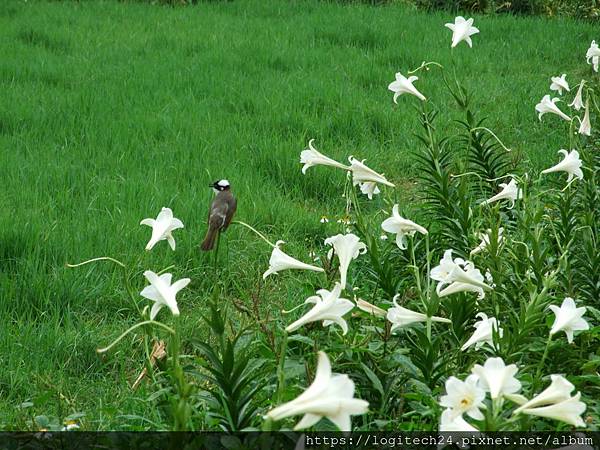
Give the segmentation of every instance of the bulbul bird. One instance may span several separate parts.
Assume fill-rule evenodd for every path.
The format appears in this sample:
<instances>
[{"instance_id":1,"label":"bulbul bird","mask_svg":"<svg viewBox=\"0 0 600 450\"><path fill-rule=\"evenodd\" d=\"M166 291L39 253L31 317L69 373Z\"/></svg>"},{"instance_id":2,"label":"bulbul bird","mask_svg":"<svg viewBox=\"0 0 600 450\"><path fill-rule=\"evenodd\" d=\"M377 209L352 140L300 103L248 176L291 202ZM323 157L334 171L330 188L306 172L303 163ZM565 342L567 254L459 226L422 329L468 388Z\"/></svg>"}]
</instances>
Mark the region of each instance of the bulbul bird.
<instances>
[{"instance_id":1,"label":"bulbul bird","mask_svg":"<svg viewBox=\"0 0 600 450\"><path fill-rule=\"evenodd\" d=\"M204 240L201 245L201 250L206 251L212 250L215 242L220 232L225 231L231 222L237 207L237 202L231 192L229 180L223 179L213 183L208 187L212 187L216 194L214 199L211 204L208 219L208 229Z\"/></svg>"}]
</instances>

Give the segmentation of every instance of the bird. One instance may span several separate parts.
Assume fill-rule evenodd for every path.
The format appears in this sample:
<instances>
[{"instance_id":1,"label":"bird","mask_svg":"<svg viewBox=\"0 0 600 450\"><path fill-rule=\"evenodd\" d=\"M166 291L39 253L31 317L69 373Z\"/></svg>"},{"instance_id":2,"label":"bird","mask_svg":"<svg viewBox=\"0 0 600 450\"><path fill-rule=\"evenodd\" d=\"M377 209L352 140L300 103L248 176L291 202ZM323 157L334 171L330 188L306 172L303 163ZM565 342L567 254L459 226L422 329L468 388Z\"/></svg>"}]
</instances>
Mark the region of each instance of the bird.
<instances>
[{"instance_id":1,"label":"bird","mask_svg":"<svg viewBox=\"0 0 600 450\"><path fill-rule=\"evenodd\" d=\"M214 191L217 194L211 204L208 217L208 229L205 238L200 247L202 251L209 251L213 249L216 240L220 232L225 231L229 225L236 211L237 206L237 202L231 191L231 187L229 181L225 179L221 179L209 185Z\"/></svg>"}]
</instances>

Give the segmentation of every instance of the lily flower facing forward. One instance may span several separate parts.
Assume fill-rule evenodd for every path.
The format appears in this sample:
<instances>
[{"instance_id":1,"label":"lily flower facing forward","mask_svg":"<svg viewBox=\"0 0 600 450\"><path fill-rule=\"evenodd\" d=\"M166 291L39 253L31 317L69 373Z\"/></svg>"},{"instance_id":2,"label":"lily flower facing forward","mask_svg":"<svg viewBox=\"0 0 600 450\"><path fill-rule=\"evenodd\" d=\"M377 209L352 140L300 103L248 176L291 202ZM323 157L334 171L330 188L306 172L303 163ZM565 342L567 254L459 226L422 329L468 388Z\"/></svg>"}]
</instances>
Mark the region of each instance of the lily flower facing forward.
<instances>
[{"instance_id":1,"label":"lily flower facing forward","mask_svg":"<svg viewBox=\"0 0 600 450\"><path fill-rule=\"evenodd\" d=\"M470 347L474 345L476 350L483 346L484 344L488 344L493 347L494 347L493 337L495 329L499 337L503 337L503 329L498 326L497 318L492 317L488 318L486 314L481 312L475 316L481 319L474 324L475 330L473 334L461 348L462 352L466 350Z\"/></svg>"},{"instance_id":2,"label":"lily flower facing forward","mask_svg":"<svg viewBox=\"0 0 600 450\"><path fill-rule=\"evenodd\" d=\"M478 432L479 430L464 420L463 415L457 415L450 409L446 409L442 414L440 419L440 423L439 432Z\"/></svg>"},{"instance_id":3,"label":"lily flower facing forward","mask_svg":"<svg viewBox=\"0 0 600 450\"><path fill-rule=\"evenodd\" d=\"M524 410L546 405L558 403L567 400L571 397L570 394L575 388L573 384L571 383L561 375L551 375L551 383L549 387L533 398L522 405L513 412L513 414L517 414Z\"/></svg>"},{"instance_id":4,"label":"lily flower facing forward","mask_svg":"<svg viewBox=\"0 0 600 450\"><path fill-rule=\"evenodd\" d=\"M574 107L578 112L583 106L584 108L584 105L582 97L582 93L585 82L585 80L582 80L580 84L575 97L572 103L569 104L569 106Z\"/></svg>"},{"instance_id":5,"label":"lily flower facing forward","mask_svg":"<svg viewBox=\"0 0 600 450\"><path fill-rule=\"evenodd\" d=\"M342 431L351 431L351 416L367 413L369 403L366 401L354 398L355 384L347 375L332 374L329 358L324 352L319 352L315 379L305 392L295 399L273 409L267 413L266 418L276 421L292 416L303 414L303 418L295 425L294 430L305 429L315 424L325 416L332 422Z\"/></svg>"},{"instance_id":6,"label":"lily flower facing forward","mask_svg":"<svg viewBox=\"0 0 600 450\"><path fill-rule=\"evenodd\" d=\"M291 332L310 322L323 321L323 326L328 326L334 323L338 324L342 329L344 336L348 330L348 326L343 317L348 312L353 309L354 305L350 300L339 297L342 289L340 284L336 283L334 289L331 291L324 289L317 290L318 295L309 297L304 303L307 304L314 304L313 308L306 314L286 328L286 332Z\"/></svg>"},{"instance_id":7,"label":"lily flower facing forward","mask_svg":"<svg viewBox=\"0 0 600 450\"><path fill-rule=\"evenodd\" d=\"M577 150L572 150L570 153L563 149L562 149L557 152L564 155L563 160L559 163L552 167L544 170L540 173L545 174L555 172L563 171L568 173L568 177L567 182L569 182L575 177L583 180L582 163Z\"/></svg>"},{"instance_id":8,"label":"lily flower facing forward","mask_svg":"<svg viewBox=\"0 0 600 450\"><path fill-rule=\"evenodd\" d=\"M479 384L485 391L490 392L491 399L495 399L506 394L516 394L521 388L521 384L514 376L518 371L517 366L513 364L506 366L502 358L497 357L487 359L483 366L476 364L472 369L472 373L479 377Z\"/></svg>"},{"instance_id":9,"label":"lily flower facing forward","mask_svg":"<svg viewBox=\"0 0 600 450\"><path fill-rule=\"evenodd\" d=\"M363 182L358 184L362 193L368 196L369 200L372 200L373 196L379 194L380 192L379 188L375 182Z\"/></svg>"},{"instance_id":10,"label":"lily flower facing forward","mask_svg":"<svg viewBox=\"0 0 600 450\"><path fill-rule=\"evenodd\" d=\"M399 215L398 208L398 203L393 206L392 216L384 220L381 225L382 229L387 232L396 234L396 243L399 248L403 250L407 248L406 246L407 242L406 236L413 236L417 231L425 236L429 232L423 227L410 220L404 218Z\"/></svg>"},{"instance_id":11,"label":"lily flower facing forward","mask_svg":"<svg viewBox=\"0 0 600 450\"><path fill-rule=\"evenodd\" d=\"M557 115L565 120L569 121L572 119L560 110L555 103L561 99L557 98L550 98L550 95L545 95L540 102L535 106L535 110L539 113L538 117L541 122L542 116L547 113L551 113Z\"/></svg>"},{"instance_id":12,"label":"lily flower facing forward","mask_svg":"<svg viewBox=\"0 0 600 450\"><path fill-rule=\"evenodd\" d=\"M585 108L584 117L582 121L581 122L578 132L583 135L590 136L591 136L591 126L589 108L589 99L588 101Z\"/></svg>"},{"instance_id":13,"label":"lily flower facing forward","mask_svg":"<svg viewBox=\"0 0 600 450\"><path fill-rule=\"evenodd\" d=\"M577 427L585 427L586 425L581 416L586 411L586 405L584 402L580 401L581 393L577 392L575 396L566 399L557 403L546 406L522 409L520 412L525 414L548 418L561 421Z\"/></svg>"},{"instance_id":14,"label":"lily flower facing forward","mask_svg":"<svg viewBox=\"0 0 600 450\"><path fill-rule=\"evenodd\" d=\"M314 139L309 140L309 148L302 151L300 155L300 163L304 165L302 169L302 173L305 174L308 168L318 165L322 165L335 167L340 168L345 170L349 170L349 167L342 164L324 155L315 149L313 146Z\"/></svg>"},{"instance_id":15,"label":"lily flower facing forward","mask_svg":"<svg viewBox=\"0 0 600 450\"><path fill-rule=\"evenodd\" d=\"M387 180L383 174L380 174L371 169L364 164L364 160L360 161L351 156L350 155L349 160L351 164L350 169L352 173L353 181L353 185L355 186L360 184L361 190L363 193L367 194L371 193L370 199L373 193L379 193L375 191L376 187L375 183L383 184L391 187L395 187L395 185Z\"/></svg>"},{"instance_id":16,"label":"lily flower facing forward","mask_svg":"<svg viewBox=\"0 0 600 450\"><path fill-rule=\"evenodd\" d=\"M344 235L340 234L327 238L324 243L333 247L333 252L338 256L339 262L339 269L341 278L340 282L342 289L346 289L347 273L350 262L361 254L367 253L367 248L365 244L361 242L359 237L351 233Z\"/></svg>"},{"instance_id":17,"label":"lily flower facing forward","mask_svg":"<svg viewBox=\"0 0 600 450\"><path fill-rule=\"evenodd\" d=\"M465 291L478 293L480 299L485 296L484 290L490 290L493 288L483 282L484 277L478 269L476 269L472 262L463 260L462 258L452 258L452 250L446 250L443 257L438 266L433 268L430 273L430 277L439 283L435 289L439 297L443 297L455 293Z\"/></svg>"},{"instance_id":18,"label":"lily flower facing forward","mask_svg":"<svg viewBox=\"0 0 600 450\"><path fill-rule=\"evenodd\" d=\"M566 74L563 74L559 77L551 77L551 81L550 90L558 91L559 95L563 95L563 90L570 91L568 82L566 80Z\"/></svg>"},{"instance_id":19,"label":"lily flower facing forward","mask_svg":"<svg viewBox=\"0 0 600 450\"><path fill-rule=\"evenodd\" d=\"M487 233L480 233L479 236L481 240L480 244L470 252L471 256L481 252L489 245L491 237L491 229L487 229ZM504 240L503 235L504 229L505 228L501 227L498 229L497 240L499 246Z\"/></svg>"},{"instance_id":20,"label":"lily flower facing forward","mask_svg":"<svg viewBox=\"0 0 600 450\"><path fill-rule=\"evenodd\" d=\"M307 270L319 272L324 272L323 268L318 267L304 263L284 253L279 247L286 242L279 240L276 243L271 255L268 270L263 275L263 279L266 279L269 275L278 273L283 270L293 269L298 270Z\"/></svg>"},{"instance_id":21,"label":"lily flower facing forward","mask_svg":"<svg viewBox=\"0 0 600 450\"><path fill-rule=\"evenodd\" d=\"M575 331L589 330L589 325L583 317L586 311L586 307L577 307L573 299L569 297L566 297L560 307L551 304L549 307L555 315L555 320L549 333L552 335L560 331L565 331L567 338L569 344L573 342Z\"/></svg>"},{"instance_id":22,"label":"lily flower facing forward","mask_svg":"<svg viewBox=\"0 0 600 450\"><path fill-rule=\"evenodd\" d=\"M600 63L600 49L593 39L589 48L586 53L586 60L588 64L592 64L594 72L598 72Z\"/></svg>"},{"instance_id":23,"label":"lily flower facing forward","mask_svg":"<svg viewBox=\"0 0 600 450\"><path fill-rule=\"evenodd\" d=\"M180 315L176 298L177 293L188 285L192 281L188 278L180 279L171 285L172 274L166 273L159 275L152 271L148 270L143 273L150 285L145 287L140 293L141 296L155 302L150 311L150 321L154 319L163 306L167 306L175 317Z\"/></svg>"},{"instance_id":24,"label":"lily flower facing forward","mask_svg":"<svg viewBox=\"0 0 600 450\"><path fill-rule=\"evenodd\" d=\"M358 298L356 301L356 306L361 310L371 315L378 317L384 317L387 315L387 311L362 299Z\"/></svg>"},{"instance_id":25,"label":"lily flower facing forward","mask_svg":"<svg viewBox=\"0 0 600 450\"><path fill-rule=\"evenodd\" d=\"M175 250L176 244L172 232L173 231L180 228L184 228L183 223L178 219L173 217L173 211L169 208L163 207L156 219L149 218L143 219L140 223L140 225L144 225L152 227L152 233L151 238L146 246L146 250L151 250L160 240L167 240L172 250Z\"/></svg>"},{"instance_id":26,"label":"lily flower facing forward","mask_svg":"<svg viewBox=\"0 0 600 450\"><path fill-rule=\"evenodd\" d=\"M476 420L483 420L484 416L480 409L486 407L482 404L485 397L485 392L482 388L478 386L478 376L470 374L464 382L457 378L452 376L447 379L445 384L446 394L440 398L440 405L447 408L456 416L461 416L465 413L470 417Z\"/></svg>"},{"instance_id":27,"label":"lily flower facing forward","mask_svg":"<svg viewBox=\"0 0 600 450\"><path fill-rule=\"evenodd\" d=\"M394 93L393 101L397 104L397 98L404 94L410 94L418 98L424 102L427 98L417 90L413 85L414 81L418 80L418 76L410 76L406 78L399 72L395 74L396 80L389 84L388 89Z\"/></svg>"},{"instance_id":28,"label":"lily flower facing forward","mask_svg":"<svg viewBox=\"0 0 600 450\"><path fill-rule=\"evenodd\" d=\"M400 306L397 302L398 294L394 296L393 301L394 307L388 309L386 317L392 323L391 332L398 328L407 326L413 323L420 322L427 322L427 317L425 314L419 313ZM430 317L433 322L447 323L451 323L451 320L444 318L434 316Z\"/></svg>"},{"instance_id":29,"label":"lily flower facing forward","mask_svg":"<svg viewBox=\"0 0 600 450\"><path fill-rule=\"evenodd\" d=\"M502 200L507 200L511 203L508 209L513 209L516 200L522 198L522 190L518 186L516 181L513 177L509 183L502 183L499 185L503 190L497 194L489 199L482 202L481 205L487 205L494 202Z\"/></svg>"},{"instance_id":30,"label":"lily flower facing forward","mask_svg":"<svg viewBox=\"0 0 600 450\"><path fill-rule=\"evenodd\" d=\"M472 49L472 43L471 36L475 34L479 33L479 29L473 26L474 19L470 17L467 21L461 16L456 16L454 23L447 23L444 25L453 32L451 48L456 47L461 41L465 41Z\"/></svg>"}]
</instances>

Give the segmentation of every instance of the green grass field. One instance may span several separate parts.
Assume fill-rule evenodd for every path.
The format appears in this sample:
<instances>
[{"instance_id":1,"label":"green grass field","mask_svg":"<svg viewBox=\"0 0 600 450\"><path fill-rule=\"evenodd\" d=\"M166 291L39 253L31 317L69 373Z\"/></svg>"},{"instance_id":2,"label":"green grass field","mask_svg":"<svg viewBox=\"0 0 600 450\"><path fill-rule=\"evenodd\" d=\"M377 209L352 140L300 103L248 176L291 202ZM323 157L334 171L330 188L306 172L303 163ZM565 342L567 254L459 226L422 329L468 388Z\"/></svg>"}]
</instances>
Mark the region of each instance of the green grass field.
<instances>
[{"instance_id":1,"label":"green grass field","mask_svg":"<svg viewBox=\"0 0 600 450\"><path fill-rule=\"evenodd\" d=\"M416 147L417 118L407 97L395 106L387 86L397 71L405 72L430 59L450 66L449 32L443 25L452 15L416 13L397 7L343 6L324 2L264 0L202 3L194 7L176 8L112 2L26 2L0 1L0 172L2 181L0 230L0 429L23 427L30 416L45 414L61 417L83 412L85 429L164 428L165 424L147 400L153 388L144 386L133 393L129 387L144 364L133 338L103 358L94 351L119 335L133 316L117 270L109 263L69 270L66 264L106 255L147 267L177 266L174 277L192 277L192 283L180 299L186 329L194 330L210 285L211 260L199 252L211 192L207 183L228 177L239 202L237 217L275 239L287 240L289 251L307 261L312 242L303 241L307 235L319 243L337 225L319 223L321 215L333 216L343 209L343 177L330 177L332 171L313 170L302 176L298 156L312 137L318 149L339 160L352 153L383 172L400 187L394 193L403 202L414 200L411 151ZM572 21L497 16L475 18L481 33L475 40L475 51L454 50L454 61L481 111L494 113L489 125L509 147L522 152L537 168L555 161L558 148L565 148L563 125L542 127L533 108L548 88L549 77L586 68L582 60L590 41L599 38L593 25ZM227 232L228 262L223 302L247 302L250 295L259 295L262 307L276 310L300 303L308 291L301 280L280 285L276 278L259 289L270 250L250 232L237 226ZM187 227L177 232L178 251L143 252L150 232L139 220L156 216L162 206L170 206ZM440 101L446 122L451 118L452 100L442 94L441 78L420 74L419 88ZM137 290L145 286L141 272L130 273ZM19 405L30 400L34 406L19 410Z\"/></svg>"}]
</instances>

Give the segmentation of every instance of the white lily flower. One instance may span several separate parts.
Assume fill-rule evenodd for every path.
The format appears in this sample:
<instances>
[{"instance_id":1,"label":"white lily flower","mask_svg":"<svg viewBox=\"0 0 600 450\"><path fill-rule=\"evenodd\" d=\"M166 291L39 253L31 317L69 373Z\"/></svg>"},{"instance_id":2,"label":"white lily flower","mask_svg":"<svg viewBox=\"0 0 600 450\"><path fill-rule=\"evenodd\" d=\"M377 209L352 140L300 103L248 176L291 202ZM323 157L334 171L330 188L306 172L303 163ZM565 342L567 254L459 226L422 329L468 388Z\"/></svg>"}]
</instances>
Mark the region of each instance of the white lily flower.
<instances>
[{"instance_id":1,"label":"white lily flower","mask_svg":"<svg viewBox=\"0 0 600 450\"><path fill-rule=\"evenodd\" d=\"M573 149L570 153L563 149L562 149L557 152L564 155L563 160L559 163L552 167L544 170L540 173L544 174L561 171L568 172L568 177L567 182L569 182L575 177L583 180L583 173L581 168L582 164L578 151Z\"/></svg>"},{"instance_id":2,"label":"white lily flower","mask_svg":"<svg viewBox=\"0 0 600 450\"><path fill-rule=\"evenodd\" d=\"M150 321L154 319L163 306L167 306L175 317L180 315L176 298L177 293L188 285L192 281L188 278L180 279L171 285L172 273L166 273L159 275L152 271L146 270L143 274L151 285L145 287L140 293L141 296L155 302L150 311Z\"/></svg>"},{"instance_id":3,"label":"white lily flower","mask_svg":"<svg viewBox=\"0 0 600 450\"><path fill-rule=\"evenodd\" d=\"M300 155L300 163L304 165L302 169L302 173L305 174L308 168L313 166L320 165L330 166L340 168L345 170L349 170L349 167L342 164L324 155L314 148L313 145L314 139L309 140L309 148L302 151Z\"/></svg>"},{"instance_id":4,"label":"white lily flower","mask_svg":"<svg viewBox=\"0 0 600 450\"><path fill-rule=\"evenodd\" d=\"M521 384L514 376L518 370L517 366L513 364L506 366L502 358L496 357L487 359L483 366L476 364L472 369L472 373L478 376L480 385L483 389L490 393L491 398L495 399L505 394L516 394L521 388Z\"/></svg>"},{"instance_id":5,"label":"white lily flower","mask_svg":"<svg viewBox=\"0 0 600 450\"><path fill-rule=\"evenodd\" d=\"M563 91L563 90L570 91L569 85L567 81L566 80L566 74L563 74L559 77L551 77L551 81L550 90L558 91L559 95L562 95Z\"/></svg>"},{"instance_id":6,"label":"white lily flower","mask_svg":"<svg viewBox=\"0 0 600 450\"><path fill-rule=\"evenodd\" d=\"M338 324L342 329L343 335L347 335L348 326L343 317L348 312L353 309L354 305L350 300L339 297L342 289L340 284L336 282L334 289L331 291L324 289L317 290L318 295L309 297L304 303L307 304L314 304L313 308L298 320L289 325L286 329L288 333L296 330L307 323L323 320L323 326L328 326L334 323Z\"/></svg>"},{"instance_id":7,"label":"white lily flower","mask_svg":"<svg viewBox=\"0 0 600 450\"><path fill-rule=\"evenodd\" d=\"M370 182L383 184L391 187L395 187L395 185L387 180L383 174L379 174L368 167L364 164L364 160L360 161L356 159L352 156L349 156L349 161L351 164L350 169L352 173L353 181L353 185L357 185L361 183L366 183Z\"/></svg>"},{"instance_id":8,"label":"white lily flower","mask_svg":"<svg viewBox=\"0 0 600 450\"><path fill-rule=\"evenodd\" d=\"M403 307L398 304L397 301L399 294L394 296L393 301L394 307L387 310L386 319L392 323L391 332L398 328L403 327L418 322L427 322L427 315L413 311ZM431 318L432 322L451 323L451 320L442 317L432 316Z\"/></svg>"},{"instance_id":9,"label":"white lily flower","mask_svg":"<svg viewBox=\"0 0 600 450\"><path fill-rule=\"evenodd\" d=\"M555 315L555 320L549 333L552 335L560 331L565 331L567 338L569 344L573 342L573 335L574 331L589 330L589 325L583 317L586 311L586 307L577 307L573 299L569 297L566 297L560 307L551 304L549 307Z\"/></svg>"},{"instance_id":10,"label":"white lily flower","mask_svg":"<svg viewBox=\"0 0 600 450\"><path fill-rule=\"evenodd\" d=\"M399 72L395 74L396 80L389 84L388 89L394 93L393 101L397 104L397 99L399 96L407 93L415 96L424 102L427 98L417 90L413 85L414 81L418 80L418 76L410 76L407 78Z\"/></svg>"},{"instance_id":11,"label":"white lily flower","mask_svg":"<svg viewBox=\"0 0 600 450\"><path fill-rule=\"evenodd\" d=\"M283 270L291 269L300 270L309 270L319 272L324 272L323 268L318 267L304 263L284 253L279 247L286 242L281 240L277 241L270 257L268 270L263 275L263 279L266 279L269 275L278 273Z\"/></svg>"},{"instance_id":12,"label":"white lily flower","mask_svg":"<svg viewBox=\"0 0 600 450\"><path fill-rule=\"evenodd\" d=\"M574 385L561 375L551 375L551 383L549 387L533 398L522 405L513 412L513 415L519 413L525 409L535 408L536 407L558 403L570 399L570 393L575 389Z\"/></svg>"},{"instance_id":13,"label":"white lily flower","mask_svg":"<svg viewBox=\"0 0 600 450\"><path fill-rule=\"evenodd\" d=\"M363 182L358 184L362 193L368 196L369 200L372 200L373 196L379 194L380 192L379 188L375 182Z\"/></svg>"},{"instance_id":14,"label":"white lily flower","mask_svg":"<svg viewBox=\"0 0 600 450\"><path fill-rule=\"evenodd\" d=\"M522 189L519 189L516 181L513 177L509 183L502 183L499 185L502 189L502 191L490 198L482 202L481 201L481 205L486 205L498 201L503 200L507 200L511 202L511 203L508 209L512 209L514 206L516 200L522 198Z\"/></svg>"},{"instance_id":15,"label":"white lily flower","mask_svg":"<svg viewBox=\"0 0 600 450\"><path fill-rule=\"evenodd\" d=\"M325 239L324 243L333 247L334 253L338 256L339 262L339 269L341 277L340 283L343 289L346 289L347 273L350 262L361 254L367 253L367 248L365 244L361 242L359 237L351 233L345 235L339 234Z\"/></svg>"},{"instance_id":16,"label":"white lily flower","mask_svg":"<svg viewBox=\"0 0 600 450\"><path fill-rule=\"evenodd\" d=\"M582 80L580 84L575 97L572 103L568 105L574 107L578 112L584 105L582 97L582 93L585 82L585 80Z\"/></svg>"},{"instance_id":17,"label":"white lily flower","mask_svg":"<svg viewBox=\"0 0 600 450\"><path fill-rule=\"evenodd\" d=\"M586 105L583 119L581 122L578 132L583 135L590 136L591 136L591 125L589 109L589 99Z\"/></svg>"},{"instance_id":18,"label":"white lily flower","mask_svg":"<svg viewBox=\"0 0 600 450\"><path fill-rule=\"evenodd\" d=\"M586 425L581 416L586 411L586 404L580 401L581 393L577 391L576 395L565 400L547 406L523 409L519 412L525 414L548 418L561 421L577 427L585 427Z\"/></svg>"},{"instance_id":19,"label":"white lily flower","mask_svg":"<svg viewBox=\"0 0 600 450\"><path fill-rule=\"evenodd\" d=\"M470 347L474 345L476 350L483 346L486 343L494 347L493 336L495 329L501 338L503 335L503 329L499 327L497 319L493 317L488 318L486 314L481 312L475 316L481 319L473 325L475 330L473 334L461 348L462 352L466 350Z\"/></svg>"},{"instance_id":20,"label":"white lily flower","mask_svg":"<svg viewBox=\"0 0 600 450\"><path fill-rule=\"evenodd\" d=\"M489 245L491 237L491 229L487 229L486 233L478 233L481 240L480 244L472 250L471 250L470 254L471 256L481 252ZM498 228L497 240L499 246L504 240L503 235L504 230L503 226Z\"/></svg>"},{"instance_id":21,"label":"white lily flower","mask_svg":"<svg viewBox=\"0 0 600 450\"><path fill-rule=\"evenodd\" d=\"M545 95L540 102L535 106L535 110L539 113L538 117L541 122L543 114L550 113L555 114L567 121L571 121L571 118L560 110L555 103L561 99L557 98L550 98L550 95Z\"/></svg>"},{"instance_id":22,"label":"white lily flower","mask_svg":"<svg viewBox=\"0 0 600 450\"><path fill-rule=\"evenodd\" d=\"M588 64L592 64L594 72L598 72L600 63L600 49L593 39L589 48L586 53L586 60Z\"/></svg>"},{"instance_id":23,"label":"white lily flower","mask_svg":"<svg viewBox=\"0 0 600 450\"><path fill-rule=\"evenodd\" d=\"M396 234L396 243L399 248L403 250L406 249L407 240L405 236L413 236L417 231L425 236L429 232L423 227L410 220L401 217L398 211L398 203L393 206L392 216L384 220L381 225L382 229L387 232Z\"/></svg>"},{"instance_id":24,"label":"white lily flower","mask_svg":"<svg viewBox=\"0 0 600 450\"><path fill-rule=\"evenodd\" d=\"M467 422L463 419L462 415L455 415L451 409L445 409L441 416L439 431L442 432L478 432L479 430Z\"/></svg>"},{"instance_id":25,"label":"white lily flower","mask_svg":"<svg viewBox=\"0 0 600 450\"><path fill-rule=\"evenodd\" d=\"M146 250L151 250L155 245L157 243L162 240L167 240L172 250L175 250L176 244L171 231L184 227L183 223L178 219L173 217L173 211L169 208L163 207L158 215L156 219L149 218L143 219L140 223L140 225L146 225L152 227L152 233L151 238L146 246Z\"/></svg>"},{"instance_id":26,"label":"white lily flower","mask_svg":"<svg viewBox=\"0 0 600 450\"><path fill-rule=\"evenodd\" d=\"M434 280L439 282L436 288L439 297L443 297L458 292L464 291L477 292L480 298L484 298L484 290L491 290L492 288L483 282L484 278L478 268L477 270L471 261L465 261L461 258L452 259L452 250L446 250L438 266L433 268L430 273L430 277Z\"/></svg>"},{"instance_id":27,"label":"white lily flower","mask_svg":"<svg viewBox=\"0 0 600 450\"><path fill-rule=\"evenodd\" d=\"M484 416L480 410L484 407L483 402L485 398L485 392L482 388L478 386L478 376L470 374L464 382L453 376L449 377L445 382L446 394L440 398L440 405L449 409L455 416L461 416L465 413L470 417L476 420L483 420Z\"/></svg>"},{"instance_id":28,"label":"white lily flower","mask_svg":"<svg viewBox=\"0 0 600 450\"><path fill-rule=\"evenodd\" d=\"M378 317L386 317L387 311L362 299L358 298L356 301L356 306L361 310L371 315Z\"/></svg>"},{"instance_id":29,"label":"white lily flower","mask_svg":"<svg viewBox=\"0 0 600 450\"><path fill-rule=\"evenodd\" d=\"M366 413L368 409L368 402L354 398L355 384L347 375L332 374L329 358L324 352L319 352L317 369L314 381L305 392L295 399L273 409L267 413L266 418L276 421L292 416L303 414L302 420L295 425L294 430L307 428L317 423L321 418L326 417L342 431L351 431L351 415L358 415Z\"/></svg>"},{"instance_id":30,"label":"white lily flower","mask_svg":"<svg viewBox=\"0 0 600 450\"><path fill-rule=\"evenodd\" d=\"M446 23L445 26L453 31L451 48L456 47L461 41L465 41L472 48L472 43L471 36L475 34L479 33L479 29L473 26L474 19L470 17L467 21L461 16L456 16L454 23Z\"/></svg>"}]
</instances>

